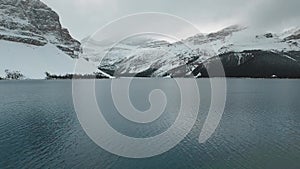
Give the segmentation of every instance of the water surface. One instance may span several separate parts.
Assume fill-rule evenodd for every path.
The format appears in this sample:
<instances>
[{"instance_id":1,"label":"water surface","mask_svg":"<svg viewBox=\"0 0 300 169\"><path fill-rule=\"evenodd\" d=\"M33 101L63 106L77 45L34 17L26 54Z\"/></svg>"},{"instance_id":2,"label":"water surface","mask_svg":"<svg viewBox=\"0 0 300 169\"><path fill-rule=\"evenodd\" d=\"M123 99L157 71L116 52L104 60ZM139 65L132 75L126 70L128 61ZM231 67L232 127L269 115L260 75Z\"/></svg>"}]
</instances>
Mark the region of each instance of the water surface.
<instances>
[{"instance_id":1,"label":"water surface","mask_svg":"<svg viewBox=\"0 0 300 169\"><path fill-rule=\"evenodd\" d=\"M201 105L198 119L190 134L176 147L161 155L146 159L129 159L110 154L99 147L87 136L81 127L75 113L72 98L72 81L0 81L0 168L83 168L116 169L120 168L124 169L143 168L181 169L185 168L222 169L244 168L253 169L300 169L300 80L254 79L228 79L227 84L228 92L225 112L217 130L205 144L198 144L198 138L208 109L210 105L210 94L209 81L205 79L198 79L201 96ZM159 88L165 91L168 101L167 107L164 114L155 122L142 125L130 122L121 116L114 107L110 93L110 80L100 80L96 82L96 88L98 103L112 127L122 133L134 137L145 137L154 136L168 129L174 121L178 112L180 100L178 87L173 80L157 79L135 80L132 84L130 90L130 97L134 106L138 109L145 110L149 108L148 95L152 89Z\"/></svg>"}]
</instances>

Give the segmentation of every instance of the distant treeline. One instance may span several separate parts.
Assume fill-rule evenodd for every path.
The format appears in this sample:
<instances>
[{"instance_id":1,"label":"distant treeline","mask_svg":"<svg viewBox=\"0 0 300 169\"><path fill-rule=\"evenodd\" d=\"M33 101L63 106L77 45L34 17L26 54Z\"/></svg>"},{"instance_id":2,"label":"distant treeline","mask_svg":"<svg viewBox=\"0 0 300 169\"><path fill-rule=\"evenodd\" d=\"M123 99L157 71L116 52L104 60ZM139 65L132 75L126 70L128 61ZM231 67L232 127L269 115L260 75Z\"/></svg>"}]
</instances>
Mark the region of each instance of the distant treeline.
<instances>
[{"instance_id":1,"label":"distant treeline","mask_svg":"<svg viewBox=\"0 0 300 169\"><path fill-rule=\"evenodd\" d=\"M20 80L25 79L25 76L19 71L12 71L8 69L6 69L5 72L6 76L4 77L0 77L0 80Z\"/></svg>"},{"instance_id":2,"label":"distant treeline","mask_svg":"<svg viewBox=\"0 0 300 169\"><path fill-rule=\"evenodd\" d=\"M109 78L103 75L104 74L94 72L93 74L72 74L60 75L50 74L49 72L45 72L46 78L47 80L64 79L105 79Z\"/></svg>"}]
</instances>

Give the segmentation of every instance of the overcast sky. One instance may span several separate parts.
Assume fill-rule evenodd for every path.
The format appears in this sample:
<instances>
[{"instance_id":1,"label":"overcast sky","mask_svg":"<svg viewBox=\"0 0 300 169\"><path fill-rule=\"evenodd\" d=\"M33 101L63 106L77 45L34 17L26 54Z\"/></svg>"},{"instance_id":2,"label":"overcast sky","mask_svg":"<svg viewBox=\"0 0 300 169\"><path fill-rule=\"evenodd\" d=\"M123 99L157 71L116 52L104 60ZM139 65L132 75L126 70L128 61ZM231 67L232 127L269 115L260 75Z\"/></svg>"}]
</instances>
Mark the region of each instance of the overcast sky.
<instances>
[{"instance_id":1,"label":"overcast sky","mask_svg":"<svg viewBox=\"0 0 300 169\"><path fill-rule=\"evenodd\" d=\"M59 13L63 26L68 28L73 36L79 40L83 39L87 36L92 34L98 29L111 21L127 15L142 12L160 12L167 13L184 18L197 26L200 31L205 32L212 32L234 24L240 24L264 31L279 31L300 25L300 0L42 0L54 10Z\"/></svg>"}]
</instances>

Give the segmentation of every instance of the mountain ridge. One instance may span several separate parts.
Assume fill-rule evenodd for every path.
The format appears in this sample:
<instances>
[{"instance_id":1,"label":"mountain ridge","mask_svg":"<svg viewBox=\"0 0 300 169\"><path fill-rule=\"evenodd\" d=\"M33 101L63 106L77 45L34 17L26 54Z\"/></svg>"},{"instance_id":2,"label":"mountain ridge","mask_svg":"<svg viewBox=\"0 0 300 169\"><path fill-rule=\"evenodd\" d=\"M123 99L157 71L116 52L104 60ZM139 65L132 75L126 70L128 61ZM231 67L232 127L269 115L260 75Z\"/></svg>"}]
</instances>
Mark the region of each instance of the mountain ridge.
<instances>
[{"instance_id":1,"label":"mountain ridge","mask_svg":"<svg viewBox=\"0 0 300 169\"><path fill-rule=\"evenodd\" d=\"M45 4L39 0L0 0L0 36L1 48L5 56L1 57L1 62L5 64L2 69L10 68L11 69L17 68L25 72L32 72L30 68L30 59L37 59L36 55L43 55L42 49L52 53L44 54L50 59L51 55L55 55L55 61L51 61L51 70L55 70L55 62L69 65L68 70L61 68L57 68L63 72L55 71L49 73L72 73L71 67L75 64L76 60L69 60L72 58L87 61L92 65L97 65L98 71L109 76L121 77L126 76L153 77L207 77L207 71L204 70L214 66L217 59L221 60L227 77L289 77L293 78L300 77L299 67L300 59L299 55L300 47L300 28L298 27L281 32L269 32L253 33L250 27L235 25L230 26L218 31L206 34L197 34L176 42L167 42L164 37L154 37L141 35L128 38L116 44L108 39L104 39L96 40L91 37L84 38L81 43L72 37L67 29L62 27L58 14ZM9 59L13 58L17 61L19 57L27 57L26 63L29 65L25 70L20 66L9 63ZM17 46L25 52L27 56L22 56L22 50L16 54L13 50L13 44L9 43L4 43L7 41L22 44ZM40 78L41 76L41 71L49 71L45 68L38 68ZM41 59L38 64L43 64ZM65 61L59 61L60 57ZM237 72L244 72L243 74L235 73ZM66 55L71 58L65 59ZM96 71L93 68L88 70ZM293 68L288 70L286 67ZM278 71L279 68L284 71Z\"/></svg>"},{"instance_id":2,"label":"mountain ridge","mask_svg":"<svg viewBox=\"0 0 300 169\"><path fill-rule=\"evenodd\" d=\"M10 41L28 44L36 46L44 46L49 43L54 45L61 50L73 58L78 58L79 54L81 51L81 46L80 42L76 40L72 37L67 29L62 27L59 16L58 14L45 4L39 0L0 0L0 39Z\"/></svg>"},{"instance_id":3,"label":"mountain ridge","mask_svg":"<svg viewBox=\"0 0 300 169\"><path fill-rule=\"evenodd\" d=\"M92 39L93 45L90 45L88 40L86 39L82 57L83 57L99 65L100 69L105 71L118 77L126 76L159 77L170 76L174 77L181 76L189 76L201 77L200 73L205 74L204 71L195 71L204 65L208 66L213 59L219 57L224 65L225 71L227 76L235 76L231 73L228 73L227 69L229 62L225 62L226 56L235 61L236 67L245 63L241 60L247 60L248 55L252 55L259 58L257 51L260 51L261 58L272 53L277 56L278 55L285 59L290 59L298 65L300 61L298 57L289 56L297 53L300 49L300 29L295 28L284 32L276 33L264 32L253 35L251 28L238 25L234 25L216 32L205 34L198 34L177 42L161 44L160 40L152 40L152 42L138 45L129 45L123 42L116 44L111 48L104 45L99 48L95 45L96 40ZM245 74L245 77L268 77L275 76L278 71L274 70L274 74L254 75ZM101 61L96 59L99 56L106 56ZM298 70L296 75L290 75L287 77L298 77ZM265 64L272 64L273 60L269 60L270 62L265 62ZM128 41L134 41L134 38ZM244 75L238 75L239 77Z\"/></svg>"},{"instance_id":4,"label":"mountain ridge","mask_svg":"<svg viewBox=\"0 0 300 169\"><path fill-rule=\"evenodd\" d=\"M62 27L58 14L45 4L39 0L0 0L0 51L1 55L0 60L0 77L6 77L5 70L7 69L13 71L19 71L29 79L43 79L46 77L45 72L58 75L72 74L77 63L84 64L86 68L77 73L84 74L92 74L99 71L96 66L79 57L81 50L81 44L70 35L68 30Z\"/></svg>"}]
</instances>

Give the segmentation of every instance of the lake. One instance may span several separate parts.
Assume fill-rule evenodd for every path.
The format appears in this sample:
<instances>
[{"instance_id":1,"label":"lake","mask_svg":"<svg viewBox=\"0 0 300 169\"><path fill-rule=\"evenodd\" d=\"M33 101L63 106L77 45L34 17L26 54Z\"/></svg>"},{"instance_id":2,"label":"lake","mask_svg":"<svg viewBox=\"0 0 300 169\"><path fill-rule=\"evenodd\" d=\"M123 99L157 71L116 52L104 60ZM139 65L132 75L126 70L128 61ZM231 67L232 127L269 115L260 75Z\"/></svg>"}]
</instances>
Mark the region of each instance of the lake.
<instances>
[{"instance_id":1,"label":"lake","mask_svg":"<svg viewBox=\"0 0 300 169\"><path fill-rule=\"evenodd\" d=\"M300 80L262 79L227 79L227 97L225 111L218 127L211 137L203 144L198 143L198 138L210 105L210 85L208 79L199 79L198 82L201 99L201 104L198 118L190 133L175 147L166 153L149 158L141 159L130 159L111 154L98 146L90 139L81 127L74 108L72 96L72 81L65 80L59 81L31 80L27 81L0 81L0 168L73 168L130 169L136 168L145 169L189 169L193 168L203 169L300 169ZM161 117L152 123L144 124L133 123L123 118L118 112L114 106L110 92L110 80L96 80L96 95L99 106L103 111L104 116L112 127L119 132L132 137L151 137L167 130L175 120L180 106L180 94L177 84L171 79L137 79L132 82L130 89L130 98L134 106L141 111L149 108L148 96L151 89L160 88L165 92L168 101L165 111Z\"/></svg>"}]
</instances>

